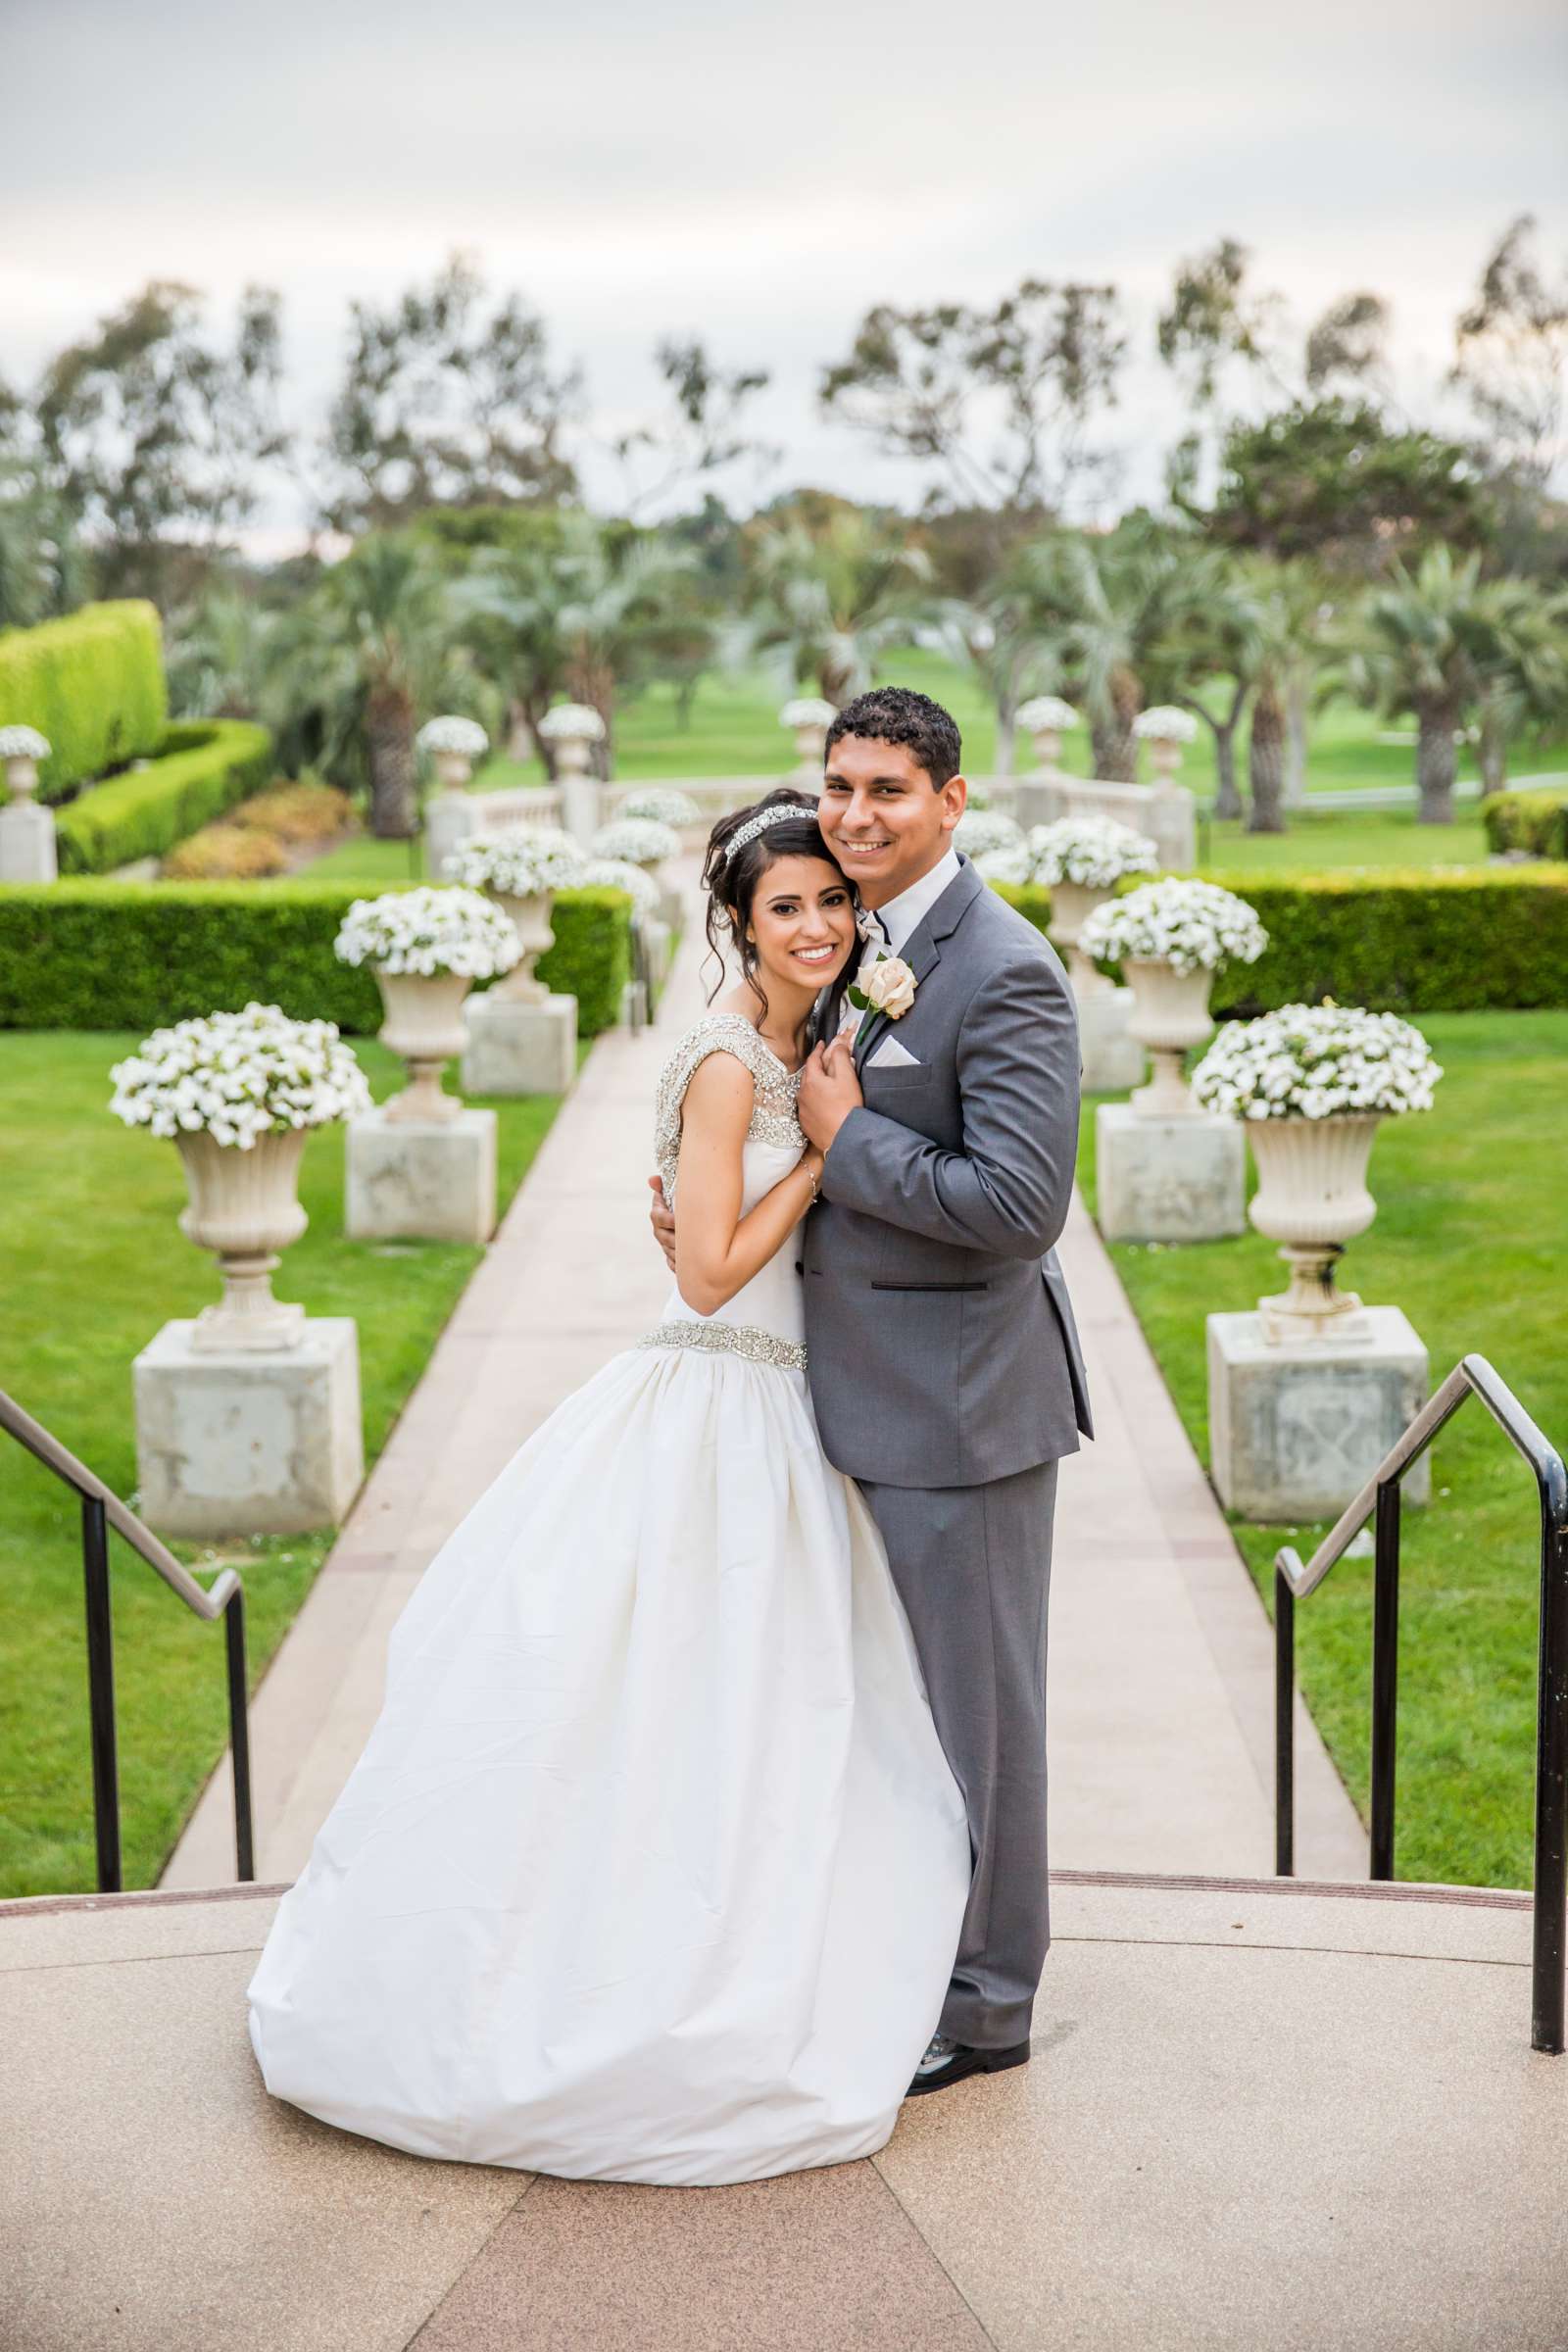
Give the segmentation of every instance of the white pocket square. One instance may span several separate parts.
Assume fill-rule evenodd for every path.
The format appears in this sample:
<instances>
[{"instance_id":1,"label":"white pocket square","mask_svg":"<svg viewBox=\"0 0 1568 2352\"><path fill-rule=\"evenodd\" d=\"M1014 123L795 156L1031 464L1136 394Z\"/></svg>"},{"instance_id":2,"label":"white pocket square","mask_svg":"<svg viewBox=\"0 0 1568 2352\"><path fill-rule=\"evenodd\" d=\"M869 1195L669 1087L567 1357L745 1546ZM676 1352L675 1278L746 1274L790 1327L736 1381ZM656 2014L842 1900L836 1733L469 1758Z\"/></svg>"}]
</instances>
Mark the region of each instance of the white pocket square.
<instances>
[{"instance_id":1,"label":"white pocket square","mask_svg":"<svg viewBox=\"0 0 1568 2352\"><path fill-rule=\"evenodd\" d=\"M866 1067L894 1066L914 1067L920 1066L918 1059L902 1045L896 1037L890 1035L882 1040L867 1058Z\"/></svg>"}]
</instances>

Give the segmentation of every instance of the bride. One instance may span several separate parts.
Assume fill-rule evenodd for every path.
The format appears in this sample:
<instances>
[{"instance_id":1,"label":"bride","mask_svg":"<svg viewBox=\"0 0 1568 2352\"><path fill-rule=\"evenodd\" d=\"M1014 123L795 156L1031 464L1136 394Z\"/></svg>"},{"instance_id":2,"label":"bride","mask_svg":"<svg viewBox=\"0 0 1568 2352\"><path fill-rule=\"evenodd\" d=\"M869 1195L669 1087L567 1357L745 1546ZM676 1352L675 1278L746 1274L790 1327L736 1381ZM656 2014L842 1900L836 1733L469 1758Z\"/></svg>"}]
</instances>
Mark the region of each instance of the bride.
<instances>
[{"instance_id":1,"label":"bride","mask_svg":"<svg viewBox=\"0 0 1568 2352\"><path fill-rule=\"evenodd\" d=\"M688 2184L734 2181L868 2155L883 2144L943 2006L969 1887L965 1805L941 1749L881 1543L858 1489L823 1457L807 1390L796 1232L816 1195L822 1155L807 1146L794 1112L814 1000L858 951L855 902L803 797L783 790L714 827L706 862L710 943L738 956L742 979L680 1042L659 1083L656 1151L676 1220L676 1286L659 1326L566 1400L522 1447L436 1555L392 1634L384 1710L297 1884L282 1901L249 1991L252 2040L270 2092L330 2123L418 2154L595 2179Z\"/></svg>"}]
</instances>

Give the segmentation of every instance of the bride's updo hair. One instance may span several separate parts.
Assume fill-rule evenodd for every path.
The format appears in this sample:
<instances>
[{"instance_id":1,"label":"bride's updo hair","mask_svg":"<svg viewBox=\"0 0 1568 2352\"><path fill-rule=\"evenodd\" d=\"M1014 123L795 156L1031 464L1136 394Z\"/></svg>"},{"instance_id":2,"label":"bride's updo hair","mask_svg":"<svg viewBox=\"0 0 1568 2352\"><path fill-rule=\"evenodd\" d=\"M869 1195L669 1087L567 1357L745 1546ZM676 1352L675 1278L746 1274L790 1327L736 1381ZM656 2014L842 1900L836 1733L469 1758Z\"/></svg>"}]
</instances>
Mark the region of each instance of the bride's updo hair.
<instances>
[{"instance_id":1,"label":"bride's updo hair","mask_svg":"<svg viewBox=\"0 0 1568 2352\"><path fill-rule=\"evenodd\" d=\"M720 818L711 830L705 858L703 882L707 897L706 933L710 951L719 963L719 978L709 992L710 1002L722 980L726 952L735 954L745 979L766 1008L766 998L759 977L759 957L749 935L754 895L766 872L780 858L814 857L838 868L819 827L816 798L782 786L756 803ZM785 811L732 850L730 846L761 816L774 808ZM844 884L855 898L853 884Z\"/></svg>"}]
</instances>

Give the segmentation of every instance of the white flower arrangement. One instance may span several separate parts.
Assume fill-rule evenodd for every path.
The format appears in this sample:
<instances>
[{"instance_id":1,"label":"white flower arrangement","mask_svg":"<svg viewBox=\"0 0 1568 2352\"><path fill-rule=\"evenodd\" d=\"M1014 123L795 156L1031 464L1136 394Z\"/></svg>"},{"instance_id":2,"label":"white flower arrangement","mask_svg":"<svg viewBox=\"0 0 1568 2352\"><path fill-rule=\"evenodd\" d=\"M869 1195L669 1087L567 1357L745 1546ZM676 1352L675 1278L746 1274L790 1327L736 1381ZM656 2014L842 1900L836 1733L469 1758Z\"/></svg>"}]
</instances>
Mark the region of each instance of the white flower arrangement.
<instances>
[{"instance_id":1,"label":"white flower arrangement","mask_svg":"<svg viewBox=\"0 0 1568 2352\"><path fill-rule=\"evenodd\" d=\"M1100 906L1086 919L1079 936L1080 952L1095 961L1130 959L1164 962L1183 975L1201 969L1216 970L1229 962L1254 962L1267 946L1267 933L1250 905L1217 885L1194 879L1164 878Z\"/></svg>"},{"instance_id":2,"label":"white flower arrangement","mask_svg":"<svg viewBox=\"0 0 1568 2352\"><path fill-rule=\"evenodd\" d=\"M1016 723L1029 733L1071 731L1082 723L1075 708L1057 696L1044 695L1026 700L1016 710Z\"/></svg>"},{"instance_id":3,"label":"white flower arrangement","mask_svg":"<svg viewBox=\"0 0 1568 2352\"><path fill-rule=\"evenodd\" d=\"M1175 706L1155 706L1141 711L1134 720L1132 732L1137 739L1189 744L1195 740L1198 732L1198 719L1191 713Z\"/></svg>"},{"instance_id":4,"label":"white flower arrangement","mask_svg":"<svg viewBox=\"0 0 1568 2352\"><path fill-rule=\"evenodd\" d=\"M696 802L688 795L675 788L654 786L641 789L628 797L621 805L618 818L653 821L678 831L701 822L701 812Z\"/></svg>"},{"instance_id":5,"label":"white flower arrangement","mask_svg":"<svg viewBox=\"0 0 1568 2352\"><path fill-rule=\"evenodd\" d=\"M564 703L552 707L540 720L536 732L551 741L569 738L596 742L604 739L606 732L605 722L599 711L592 707L573 703Z\"/></svg>"},{"instance_id":6,"label":"white flower arrangement","mask_svg":"<svg viewBox=\"0 0 1568 2352\"><path fill-rule=\"evenodd\" d=\"M590 837L589 850L594 857L625 861L641 866L650 866L680 856L681 845L678 835L666 824L644 818L626 816L602 826Z\"/></svg>"},{"instance_id":7,"label":"white flower arrangement","mask_svg":"<svg viewBox=\"0 0 1568 2352\"><path fill-rule=\"evenodd\" d=\"M433 717L420 727L416 738L418 748L429 754L455 754L476 760L488 750L488 737L484 728L476 721L462 715L449 714Z\"/></svg>"},{"instance_id":8,"label":"white flower arrangement","mask_svg":"<svg viewBox=\"0 0 1568 2352\"><path fill-rule=\"evenodd\" d=\"M837 708L822 698L799 697L787 701L778 711L778 722L787 729L797 730L809 726L828 726L837 715Z\"/></svg>"},{"instance_id":9,"label":"white flower arrangement","mask_svg":"<svg viewBox=\"0 0 1568 2352\"><path fill-rule=\"evenodd\" d=\"M39 762L48 757L52 748L48 739L30 725L15 724L0 727L0 763L22 759Z\"/></svg>"},{"instance_id":10,"label":"white flower arrangement","mask_svg":"<svg viewBox=\"0 0 1568 2352\"><path fill-rule=\"evenodd\" d=\"M657 915L661 903L661 893L652 876L637 864L610 858L589 858L576 887L612 888L623 891L632 899L635 913L639 915Z\"/></svg>"},{"instance_id":11,"label":"white flower arrangement","mask_svg":"<svg viewBox=\"0 0 1568 2352\"><path fill-rule=\"evenodd\" d=\"M1032 880L1048 885L1066 883L1093 889L1112 888L1124 875L1158 871L1157 846L1152 839L1113 819L1092 815L1063 818L1032 828L1027 838Z\"/></svg>"},{"instance_id":12,"label":"white flower arrangement","mask_svg":"<svg viewBox=\"0 0 1568 2352\"><path fill-rule=\"evenodd\" d=\"M520 827L494 834L476 834L466 840L446 861L446 873L462 885L522 899L578 886L586 861L582 849L572 836L558 828Z\"/></svg>"},{"instance_id":13,"label":"white flower arrangement","mask_svg":"<svg viewBox=\"0 0 1568 2352\"><path fill-rule=\"evenodd\" d=\"M953 845L970 858L975 859L999 852L1021 851L1025 845L1022 830L1013 819L1000 811L965 809L952 835Z\"/></svg>"},{"instance_id":14,"label":"white flower arrangement","mask_svg":"<svg viewBox=\"0 0 1568 2352\"><path fill-rule=\"evenodd\" d=\"M394 975L493 977L514 967L522 953L514 927L492 901L471 888L426 886L353 902L337 935L333 949L340 961L357 966L368 963Z\"/></svg>"},{"instance_id":15,"label":"white flower arrangement","mask_svg":"<svg viewBox=\"0 0 1568 2352\"><path fill-rule=\"evenodd\" d=\"M112 1068L115 1091L109 1108L128 1126L145 1126L162 1139L206 1130L220 1146L249 1151L264 1135L315 1127L350 1117L370 1107L370 1091L356 1058L331 1021L292 1019L275 1006L252 1003L241 1012L220 1011L153 1031L132 1055Z\"/></svg>"},{"instance_id":16,"label":"white flower arrangement","mask_svg":"<svg viewBox=\"0 0 1568 2352\"><path fill-rule=\"evenodd\" d=\"M1397 1114L1430 1109L1443 1072L1422 1033L1396 1015L1338 1005L1327 1000L1320 1005L1291 1004L1248 1022L1225 1025L1192 1076L1193 1095L1204 1107L1250 1121L1291 1117L1321 1119L1340 1114L1376 1112Z\"/></svg>"},{"instance_id":17,"label":"white flower arrangement","mask_svg":"<svg viewBox=\"0 0 1568 2352\"><path fill-rule=\"evenodd\" d=\"M989 883L997 882L1022 887L1032 880L1032 863L1027 847L1021 841L1016 845L982 853L971 860L980 876Z\"/></svg>"}]
</instances>

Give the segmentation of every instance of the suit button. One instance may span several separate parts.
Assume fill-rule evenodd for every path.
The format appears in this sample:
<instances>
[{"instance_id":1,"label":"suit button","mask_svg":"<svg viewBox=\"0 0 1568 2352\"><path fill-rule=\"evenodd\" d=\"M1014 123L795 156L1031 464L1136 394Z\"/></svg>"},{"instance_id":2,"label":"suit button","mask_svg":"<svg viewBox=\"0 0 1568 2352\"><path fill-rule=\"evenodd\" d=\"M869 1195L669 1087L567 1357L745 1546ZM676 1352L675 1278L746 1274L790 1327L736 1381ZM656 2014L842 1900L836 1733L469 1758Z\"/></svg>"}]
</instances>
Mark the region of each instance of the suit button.
<instances>
[{"instance_id":1,"label":"suit button","mask_svg":"<svg viewBox=\"0 0 1568 2352\"><path fill-rule=\"evenodd\" d=\"M799 1274L804 1274L804 1261L799 1259L794 1262L794 1270Z\"/></svg>"}]
</instances>

